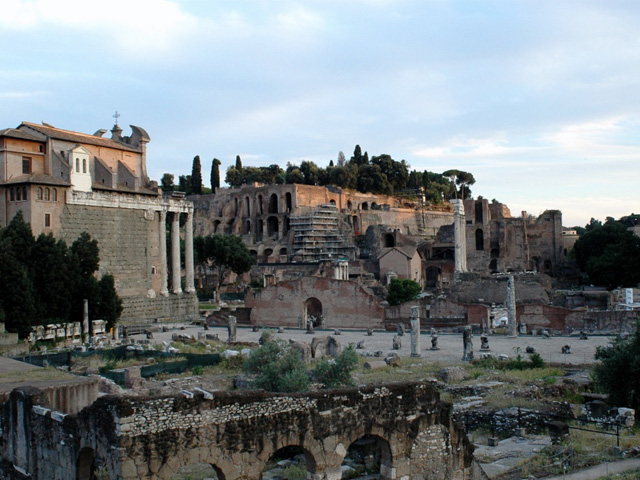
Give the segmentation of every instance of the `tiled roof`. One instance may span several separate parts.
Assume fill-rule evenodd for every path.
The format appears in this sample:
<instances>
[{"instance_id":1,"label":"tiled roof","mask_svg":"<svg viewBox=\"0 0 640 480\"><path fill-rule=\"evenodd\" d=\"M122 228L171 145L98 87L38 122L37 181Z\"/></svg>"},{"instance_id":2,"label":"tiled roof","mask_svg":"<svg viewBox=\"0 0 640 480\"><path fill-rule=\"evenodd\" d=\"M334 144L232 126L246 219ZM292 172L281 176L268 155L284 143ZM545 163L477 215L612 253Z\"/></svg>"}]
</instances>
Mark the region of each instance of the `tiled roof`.
<instances>
[{"instance_id":1,"label":"tiled roof","mask_svg":"<svg viewBox=\"0 0 640 480\"><path fill-rule=\"evenodd\" d=\"M43 140L35 136L23 131L12 128L9 128L0 130L0 136L2 136L21 139L34 141L43 142Z\"/></svg>"},{"instance_id":2,"label":"tiled roof","mask_svg":"<svg viewBox=\"0 0 640 480\"><path fill-rule=\"evenodd\" d=\"M2 183L2 185L19 184L36 184L51 185L55 186L68 187L72 185L68 182L59 178L44 174L26 174L13 177L9 179Z\"/></svg>"},{"instance_id":3,"label":"tiled roof","mask_svg":"<svg viewBox=\"0 0 640 480\"><path fill-rule=\"evenodd\" d=\"M92 145L101 146L117 149L140 152L140 149L127 144L110 139L82 133L69 131L49 126L26 122L22 122L19 128L24 126L34 130L52 138L62 140L78 143L83 143Z\"/></svg>"}]
</instances>

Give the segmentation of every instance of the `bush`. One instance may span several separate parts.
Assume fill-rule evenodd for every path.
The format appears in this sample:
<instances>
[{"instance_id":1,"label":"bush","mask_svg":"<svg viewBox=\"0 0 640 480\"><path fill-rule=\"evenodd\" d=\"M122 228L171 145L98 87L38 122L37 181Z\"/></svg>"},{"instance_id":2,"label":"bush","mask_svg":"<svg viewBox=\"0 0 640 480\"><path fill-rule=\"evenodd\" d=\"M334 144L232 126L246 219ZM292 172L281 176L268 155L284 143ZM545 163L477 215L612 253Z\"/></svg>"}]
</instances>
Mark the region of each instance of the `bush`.
<instances>
[{"instance_id":1,"label":"bush","mask_svg":"<svg viewBox=\"0 0 640 480\"><path fill-rule=\"evenodd\" d=\"M256 388L274 392L295 392L308 390L310 383L310 378L306 371L304 363L298 352L292 349L290 345L281 340L273 340L269 338L259 349L254 350L250 356L244 362L243 368L245 372L256 376L253 383Z\"/></svg>"},{"instance_id":2,"label":"bush","mask_svg":"<svg viewBox=\"0 0 640 480\"><path fill-rule=\"evenodd\" d=\"M314 376L317 382L323 384L324 388L334 388L340 386L352 386L353 382L351 374L358 364L358 355L353 347L349 346L333 360L324 360L318 363L314 370Z\"/></svg>"},{"instance_id":3,"label":"bush","mask_svg":"<svg viewBox=\"0 0 640 480\"><path fill-rule=\"evenodd\" d=\"M415 298L422 291L420 284L410 279L404 279L402 280L393 278L390 283L387 299L389 305L393 306Z\"/></svg>"}]
</instances>

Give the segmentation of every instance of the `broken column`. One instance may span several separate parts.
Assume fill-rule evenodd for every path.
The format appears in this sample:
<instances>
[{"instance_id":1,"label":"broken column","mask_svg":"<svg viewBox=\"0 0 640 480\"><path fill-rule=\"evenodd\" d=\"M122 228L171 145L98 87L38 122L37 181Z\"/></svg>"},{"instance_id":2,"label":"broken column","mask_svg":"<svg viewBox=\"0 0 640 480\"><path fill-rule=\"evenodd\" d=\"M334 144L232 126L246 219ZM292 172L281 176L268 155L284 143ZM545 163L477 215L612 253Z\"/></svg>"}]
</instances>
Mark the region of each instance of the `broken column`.
<instances>
[{"instance_id":1,"label":"broken column","mask_svg":"<svg viewBox=\"0 0 640 480\"><path fill-rule=\"evenodd\" d=\"M509 275L507 285L507 297L506 301L507 305L508 325L508 336L513 337L518 337L517 330L516 308L515 291L515 284L513 275Z\"/></svg>"},{"instance_id":2,"label":"broken column","mask_svg":"<svg viewBox=\"0 0 640 480\"><path fill-rule=\"evenodd\" d=\"M87 343L90 337L89 324L90 326L89 319L89 314L88 299L83 299L83 320L82 329L83 343Z\"/></svg>"},{"instance_id":3,"label":"broken column","mask_svg":"<svg viewBox=\"0 0 640 480\"><path fill-rule=\"evenodd\" d=\"M466 255L466 226L464 208L464 204L462 200L457 199L450 202L454 205L454 233L455 273L466 272L467 270Z\"/></svg>"},{"instance_id":4,"label":"broken column","mask_svg":"<svg viewBox=\"0 0 640 480\"><path fill-rule=\"evenodd\" d=\"M411 325L411 357L420 357L420 325L419 306L411 306L411 317L410 321Z\"/></svg>"},{"instance_id":5,"label":"broken column","mask_svg":"<svg viewBox=\"0 0 640 480\"><path fill-rule=\"evenodd\" d=\"M236 331L237 321L235 316L230 315L228 318L228 343L232 343L236 342Z\"/></svg>"},{"instance_id":6,"label":"broken column","mask_svg":"<svg viewBox=\"0 0 640 480\"><path fill-rule=\"evenodd\" d=\"M462 361L472 361L474 357L473 353L472 334L471 326L466 326L463 332L463 354Z\"/></svg>"}]
</instances>

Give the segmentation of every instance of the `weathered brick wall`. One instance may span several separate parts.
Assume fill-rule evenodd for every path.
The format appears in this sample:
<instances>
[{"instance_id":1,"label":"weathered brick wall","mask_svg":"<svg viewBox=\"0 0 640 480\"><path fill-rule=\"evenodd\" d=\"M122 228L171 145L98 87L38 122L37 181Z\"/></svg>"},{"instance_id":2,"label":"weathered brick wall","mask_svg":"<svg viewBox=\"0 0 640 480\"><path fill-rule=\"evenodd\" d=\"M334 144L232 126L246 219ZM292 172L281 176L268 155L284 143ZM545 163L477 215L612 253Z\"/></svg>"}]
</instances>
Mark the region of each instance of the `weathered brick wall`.
<instances>
[{"instance_id":1,"label":"weathered brick wall","mask_svg":"<svg viewBox=\"0 0 640 480\"><path fill-rule=\"evenodd\" d=\"M448 480L469 478L472 448L461 429L452 424L450 404L440 402L438 393L432 386L421 384L397 384L387 386L355 388L306 394L270 394L263 392L216 392L212 394L197 393L190 398L183 396L155 398L133 397L103 397L78 414L65 416L38 406L44 399L37 390L14 391L10 401L2 405L3 441L0 445L3 478L21 478L15 464L33 479L76 479L77 465L93 464L104 469L110 479L169 479L183 466L203 461L215 465L227 480L239 478L258 479L266 463L278 449L296 444L306 451L308 469L313 478L341 479L340 468L350 444L366 435L374 435L383 441L385 452L381 467L381 479L402 478Z\"/></svg>"}]
</instances>

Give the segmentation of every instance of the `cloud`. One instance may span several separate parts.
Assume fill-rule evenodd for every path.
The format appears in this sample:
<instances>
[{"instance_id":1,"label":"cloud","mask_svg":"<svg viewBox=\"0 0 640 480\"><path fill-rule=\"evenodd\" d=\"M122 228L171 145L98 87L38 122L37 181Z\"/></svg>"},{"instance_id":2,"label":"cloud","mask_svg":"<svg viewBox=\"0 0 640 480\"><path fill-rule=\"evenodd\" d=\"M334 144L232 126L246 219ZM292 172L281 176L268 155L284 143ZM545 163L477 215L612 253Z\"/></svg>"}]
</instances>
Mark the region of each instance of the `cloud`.
<instances>
[{"instance_id":1,"label":"cloud","mask_svg":"<svg viewBox=\"0 0 640 480\"><path fill-rule=\"evenodd\" d=\"M166 0L114 0L103 4L81 0L13 0L5 3L3 13L0 17L0 29L18 31L23 30L38 31L42 29L55 29L67 35L74 32L102 36L106 39L105 48L110 44L116 46L118 50L137 55L139 60L145 59L139 55L154 55L171 51L179 40L197 27L197 18L181 10L177 4Z\"/></svg>"}]
</instances>

